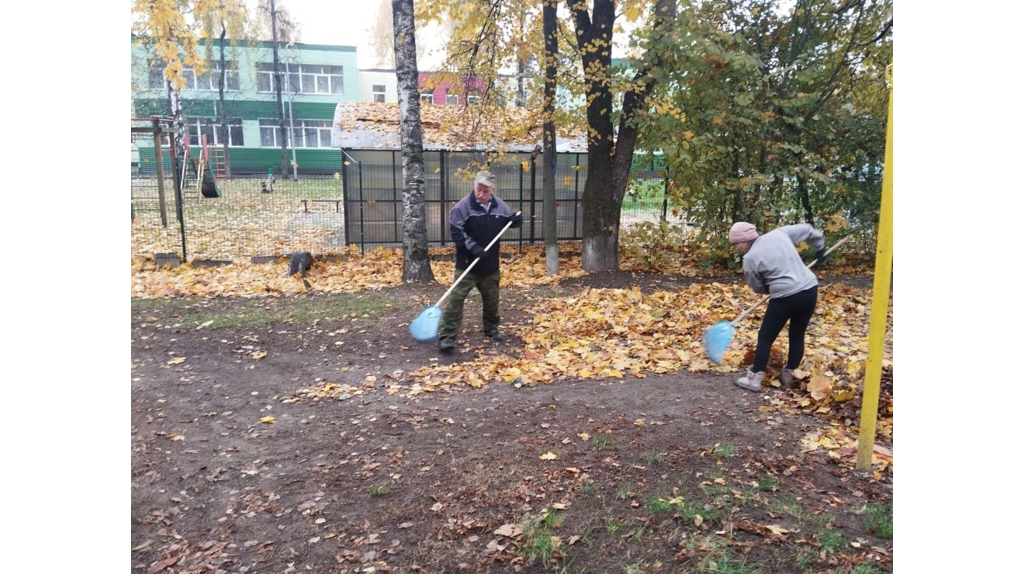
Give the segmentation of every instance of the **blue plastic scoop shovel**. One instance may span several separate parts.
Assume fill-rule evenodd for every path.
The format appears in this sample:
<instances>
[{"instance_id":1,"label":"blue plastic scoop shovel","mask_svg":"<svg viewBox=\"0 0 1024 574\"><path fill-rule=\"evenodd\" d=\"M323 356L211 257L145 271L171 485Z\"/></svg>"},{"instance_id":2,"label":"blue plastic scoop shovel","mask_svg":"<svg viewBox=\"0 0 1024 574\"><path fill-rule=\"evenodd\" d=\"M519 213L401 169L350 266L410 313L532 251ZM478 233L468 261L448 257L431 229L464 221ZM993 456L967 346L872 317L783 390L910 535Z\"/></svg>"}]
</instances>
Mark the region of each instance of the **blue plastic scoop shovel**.
<instances>
[{"instance_id":1,"label":"blue plastic scoop shovel","mask_svg":"<svg viewBox=\"0 0 1024 574\"><path fill-rule=\"evenodd\" d=\"M707 356L715 365L720 364L725 352L735 335L735 327L752 312L758 307L769 299L770 295L763 298L747 309L733 321L720 321L705 331L704 338L704 344ZM826 251L825 257L848 240L850 235L839 241ZM807 268L812 268L818 261L812 261Z\"/></svg>"}]
</instances>

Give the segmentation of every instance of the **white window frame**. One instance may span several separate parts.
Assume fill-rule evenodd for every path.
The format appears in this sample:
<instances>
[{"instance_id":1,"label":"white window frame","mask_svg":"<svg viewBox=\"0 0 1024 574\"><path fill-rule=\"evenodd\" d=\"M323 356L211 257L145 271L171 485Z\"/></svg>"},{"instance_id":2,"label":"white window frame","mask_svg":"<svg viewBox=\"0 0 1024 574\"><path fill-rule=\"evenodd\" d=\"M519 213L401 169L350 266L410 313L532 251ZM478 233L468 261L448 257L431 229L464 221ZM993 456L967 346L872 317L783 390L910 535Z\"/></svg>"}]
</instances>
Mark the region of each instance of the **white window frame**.
<instances>
[{"instance_id":1,"label":"white window frame","mask_svg":"<svg viewBox=\"0 0 1024 574\"><path fill-rule=\"evenodd\" d=\"M290 143L297 149L331 148L331 138L332 120L293 120L292 124L294 128L292 134L294 140ZM277 119L263 118L259 120L261 133L260 146L266 148L278 148L283 144L280 140L280 131ZM269 130L273 135L274 144L268 145L264 142L264 130ZM313 145L307 145L312 137ZM286 131L288 126L286 122Z\"/></svg>"},{"instance_id":2,"label":"white window frame","mask_svg":"<svg viewBox=\"0 0 1024 574\"><path fill-rule=\"evenodd\" d=\"M296 94L317 95L344 95L344 66L300 64L291 64L281 63L281 70L285 91L292 92ZM273 63L257 63L257 92L262 93L271 93L275 92ZM268 89L261 85L260 78L266 76Z\"/></svg>"},{"instance_id":3,"label":"white window frame","mask_svg":"<svg viewBox=\"0 0 1024 574\"><path fill-rule=\"evenodd\" d=\"M420 92L420 102L425 103L434 104L434 97L433 92Z\"/></svg>"},{"instance_id":4,"label":"white window frame","mask_svg":"<svg viewBox=\"0 0 1024 574\"><path fill-rule=\"evenodd\" d=\"M382 103L386 101L386 85L372 85L372 101ZM380 88L380 90L377 89Z\"/></svg>"},{"instance_id":5,"label":"white window frame","mask_svg":"<svg viewBox=\"0 0 1024 574\"><path fill-rule=\"evenodd\" d=\"M474 94L471 94L467 95L467 103L471 105L480 103L481 99L481 96Z\"/></svg>"},{"instance_id":6,"label":"white window frame","mask_svg":"<svg viewBox=\"0 0 1024 574\"><path fill-rule=\"evenodd\" d=\"M293 143L294 147L299 148L318 148L331 147L331 136L332 120L307 120L294 120ZM315 145L308 145L311 137Z\"/></svg>"},{"instance_id":7,"label":"white window frame","mask_svg":"<svg viewBox=\"0 0 1024 574\"><path fill-rule=\"evenodd\" d=\"M223 143L219 141L220 125L220 118L202 117L190 117L185 119L185 123L189 133L190 141L190 145L198 146L202 145L201 137L203 133L203 127L209 120L212 124L213 130L212 134L213 136L212 142L208 137L208 145L220 145ZM244 147L244 133L242 129L242 122L241 118L228 118L228 147ZM233 134L234 128L238 128L238 134L242 137L242 141L235 143ZM195 138L194 142L191 138Z\"/></svg>"},{"instance_id":8,"label":"white window frame","mask_svg":"<svg viewBox=\"0 0 1024 574\"><path fill-rule=\"evenodd\" d=\"M454 94L446 93L446 99L445 101L446 105L459 105L459 98L458 94ZM450 100L454 97L454 101Z\"/></svg>"},{"instance_id":9,"label":"white window frame","mask_svg":"<svg viewBox=\"0 0 1024 574\"><path fill-rule=\"evenodd\" d=\"M283 144L279 141L281 138L280 130L277 119L259 118L260 136L260 147L269 148L278 148ZM269 146L264 140L264 134L266 129L269 129L274 141Z\"/></svg>"},{"instance_id":10,"label":"white window frame","mask_svg":"<svg viewBox=\"0 0 1024 574\"><path fill-rule=\"evenodd\" d=\"M220 67L220 62L214 62L213 66L203 74L197 75L193 67L183 67L183 76L186 82L185 90L200 91L220 91L217 84ZM163 73L165 66L158 64L150 67L149 89L163 89L166 85L166 79ZM225 76L225 91L240 91L238 72L237 68L231 66L229 61L229 66ZM197 87L199 78L209 79L209 87ZM158 73L161 80L161 86L154 86L154 78ZM232 79L235 87L231 87Z\"/></svg>"}]
</instances>

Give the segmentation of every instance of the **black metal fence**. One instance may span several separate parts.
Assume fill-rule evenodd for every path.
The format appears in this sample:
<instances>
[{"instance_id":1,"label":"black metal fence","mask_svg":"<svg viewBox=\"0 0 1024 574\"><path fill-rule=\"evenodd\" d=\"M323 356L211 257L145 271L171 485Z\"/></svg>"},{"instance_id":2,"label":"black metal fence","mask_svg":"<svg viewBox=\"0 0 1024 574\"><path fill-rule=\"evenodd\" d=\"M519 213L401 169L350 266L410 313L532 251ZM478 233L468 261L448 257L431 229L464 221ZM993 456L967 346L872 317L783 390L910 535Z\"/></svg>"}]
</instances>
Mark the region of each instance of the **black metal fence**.
<instances>
[{"instance_id":1,"label":"black metal fence","mask_svg":"<svg viewBox=\"0 0 1024 574\"><path fill-rule=\"evenodd\" d=\"M282 175L279 161L266 152L257 160L232 150L229 171L210 151L204 156L200 147L192 147L186 155L172 153L169 133L140 129L150 122L133 122L131 185L132 223L132 256L154 257L165 254L165 259L228 261L278 257L305 249L321 256L338 255L352 248L399 247L402 241L402 179L401 152L375 150L331 150ZM506 154L488 159L487 154L463 152L426 152L425 158L428 241L434 245L451 245L447 217L454 204L471 192L474 173L486 165L497 177L497 195L525 215L523 228L508 231L504 239L521 244L543 242L543 178L539 161L528 154ZM556 165L557 228L559 240L579 240L582 235L582 194L587 175L587 154L560 153ZM671 219L664 197L664 173L653 164L637 170L623 206L622 229L643 221ZM169 120L160 122L163 130L173 130ZM164 141L157 154L156 139Z\"/></svg>"},{"instance_id":2,"label":"black metal fence","mask_svg":"<svg viewBox=\"0 0 1024 574\"><path fill-rule=\"evenodd\" d=\"M512 208L523 212L524 224L521 228L509 230L502 241L524 243L543 242L543 177L540 160L528 154L506 154L496 157L480 152L429 151L424 153L425 199L428 243L445 246L451 242L447 217L454 205L472 191L473 177L478 170L488 168L497 178L496 194ZM377 246L400 246L402 241L402 157L400 151L364 150L343 150L344 158L342 177L348 193L345 198L346 243L357 245L363 250ZM578 240L582 238L582 195L588 172L588 159L585 153L558 153L555 167L555 185L558 240ZM668 216L664 192L664 172L652 162L651 167L639 166L634 172L637 181L646 181L653 184L627 197L623 207L621 228L643 221L657 221Z\"/></svg>"}]
</instances>

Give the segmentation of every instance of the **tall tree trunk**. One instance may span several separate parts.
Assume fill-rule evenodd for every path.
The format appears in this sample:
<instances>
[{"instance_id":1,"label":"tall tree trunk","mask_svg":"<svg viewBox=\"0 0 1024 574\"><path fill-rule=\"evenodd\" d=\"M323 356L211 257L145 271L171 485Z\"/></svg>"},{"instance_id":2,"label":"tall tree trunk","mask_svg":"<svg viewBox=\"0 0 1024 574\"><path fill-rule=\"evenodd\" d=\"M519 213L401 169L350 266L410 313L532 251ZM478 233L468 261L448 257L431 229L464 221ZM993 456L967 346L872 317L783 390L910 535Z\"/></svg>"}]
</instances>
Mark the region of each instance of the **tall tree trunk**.
<instances>
[{"instance_id":1,"label":"tall tree trunk","mask_svg":"<svg viewBox=\"0 0 1024 574\"><path fill-rule=\"evenodd\" d=\"M229 137L228 114L225 103L226 60L224 43L225 45L227 31L226 24L222 21L222 28L220 36L220 70L218 86L221 116L220 142L224 152L223 157L225 172L225 177L230 178Z\"/></svg>"},{"instance_id":2,"label":"tall tree trunk","mask_svg":"<svg viewBox=\"0 0 1024 574\"><path fill-rule=\"evenodd\" d=\"M582 196L583 269L589 272L619 269L617 243L621 204L615 203L612 176L613 141L612 97L608 88L610 77L612 31L614 23L614 3L610 0L594 0L593 17L589 14L585 0L570 0L570 6L575 18L578 45L580 49L587 94L587 118L590 134L588 140L588 173ZM588 48L602 46L594 51Z\"/></svg>"},{"instance_id":3,"label":"tall tree trunk","mask_svg":"<svg viewBox=\"0 0 1024 574\"><path fill-rule=\"evenodd\" d=\"M270 0L271 11L272 45L275 85L279 124L279 132L282 137L281 144L281 171L282 177L286 176L288 169L288 162L287 143L292 134L286 130L284 109L282 95L283 81L280 66L278 39L277 17L276 4L275 0Z\"/></svg>"},{"instance_id":4,"label":"tall tree trunk","mask_svg":"<svg viewBox=\"0 0 1024 574\"><path fill-rule=\"evenodd\" d=\"M415 28L413 0L391 0L392 5L395 55L401 126L403 178L403 282L434 282L429 258L424 197L424 165L418 82L418 72L415 37Z\"/></svg>"},{"instance_id":5,"label":"tall tree trunk","mask_svg":"<svg viewBox=\"0 0 1024 574\"><path fill-rule=\"evenodd\" d=\"M180 91L172 86L168 80L168 98L170 114L173 120L173 124L176 131L173 135L171 142L174 146L177 157L183 162L185 157L185 147L184 143L186 131L183 119L182 106Z\"/></svg>"},{"instance_id":6,"label":"tall tree trunk","mask_svg":"<svg viewBox=\"0 0 1024 574\"><path fill-rule=\"evenodd\" d=\"M547 275L557 275L559 270L557 230L557 212L555 186L556 138L554 118L556 86L556 69L558 49L556 13L557 9L556 0L544 0L543 11L543 30L545 46L544 53L545 68L543 142L543 215Z\"/></svg>"},{"instance_id":7,"label":"tall tree trunk","mask_svg":"<svg viewBox=\"0 0 1024 574\"><path fill-rule=\"evenodd\" d=\"M804 175L801 174L797 176L798 186L798 194L803 208L805 212L805 222L814 225L813 210L810 203L806 179Z\"/></svg>"},{"instance_id":8,"label":"tall tree trunk","mask_svg":"<svg viewBox=\"0 0 1024 574\"><path fill-rule=\"evenodd\" d=\"M580 49L588 99L587 118L590 135L588 139L588 173L583 195L583 267L587 272L618 270L618 236L622 205L638 134L635 124L636 114L645 108L647 98L654 86L653 71L661 66L667 48L663 46L653 50L633 79L634 87L625 93L616 142L612 122L612 97L610 92L612 52L612 33L615 17L615 0L593 0L593 16L589 13L586 0L568 0L569 7L575 21L577 42ZM664 41L675 21L676 0L658 0L652 20L653 31L652 45Z\"/></svg>"}]
</instances>

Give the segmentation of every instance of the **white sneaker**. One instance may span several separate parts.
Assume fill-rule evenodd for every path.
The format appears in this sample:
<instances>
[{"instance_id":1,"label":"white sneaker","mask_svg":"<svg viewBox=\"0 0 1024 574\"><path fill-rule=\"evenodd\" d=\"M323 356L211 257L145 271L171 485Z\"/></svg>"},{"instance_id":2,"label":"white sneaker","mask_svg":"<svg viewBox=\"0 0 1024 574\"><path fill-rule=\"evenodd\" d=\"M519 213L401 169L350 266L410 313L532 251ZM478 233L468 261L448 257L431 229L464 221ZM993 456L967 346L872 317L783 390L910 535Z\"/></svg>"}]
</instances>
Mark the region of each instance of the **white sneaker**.
<instances>
[{"instance_id":1,"label":"white sneaker","mask_svg":"<svg viewBox=\"0 0 1024 574\"><path fill-rule=\"evenodd\" d=\"M760 391L763 379L765 374L763 371L755 373L749 370L744 376L736 380L735 384L743 389L758 392Z\"/></svg>"}]
</instances>

